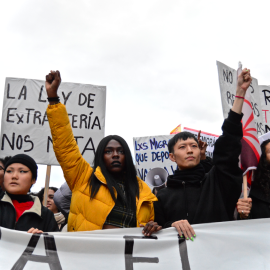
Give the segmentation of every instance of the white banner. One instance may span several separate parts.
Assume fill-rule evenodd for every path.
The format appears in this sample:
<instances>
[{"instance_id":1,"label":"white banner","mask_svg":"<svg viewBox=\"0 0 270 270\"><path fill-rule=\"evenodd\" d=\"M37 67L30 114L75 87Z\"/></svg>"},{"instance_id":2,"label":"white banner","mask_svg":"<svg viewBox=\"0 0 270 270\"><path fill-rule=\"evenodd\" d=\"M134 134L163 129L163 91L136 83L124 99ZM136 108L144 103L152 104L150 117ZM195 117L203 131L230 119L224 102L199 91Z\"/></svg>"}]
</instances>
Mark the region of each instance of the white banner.
<instances>
[{"instance_id":1,"label":"white banner","mask_svg":"<svg viewBox=\"0 0 270 270\"><path fill-rule=\"evenodd\" d=\"M145 238L141 233L142 228L126 229L115 229L76 233L50 233L46 235L34 235L23 232L1 228L0 251L0 263L1 269L24 270L63 270L85 269L114 270L160 270L168 269L199 270L203 269L214 270L222 270L235 269L239 270L270 269L270 232L270 219L258 219L256 220L226 222L194 225L193 227L197 235L193 242L179 237L174 227L160 231L149 238Z\"/></svg>"},{"instance_id":2,"label":"white banner","mask_svg":"<svg viewBox=\"0 0 270 270\"><path fill-rule=\"evenodd\" d=\"M38 164L58 165L52 146L51 134L46 113L46 109L48 105L47 96L44 81L38 80L11 78L6 78L3 104L1 134L1 156L12 156L19 153L24 153L30 155ZM105 119L106 91L106 87L74 83L68 83L62 82L59 88L58 93L61 102L66 105L75 138L84 157L90 164L93 159L95 151L100 141L104 137Z\"/></svg>"},{"instance_id":3,"label":"white banner","mask_svg":"<svg viewBox=\"0 0 270 270\"><path fill-rule=\"evenodd\" d=\"M135 151L135 158L137 171L138 175L141 179L145 180L145 177L150 170L154 168L159 167L165 169L169 174L173 174L177 167L176 163L172 162L169 158L168 145L168 141L175 135L160 135L158 136L153 136L141 137L133 138L134 147Z\"/></svg>"},{"instance_id":4,"label":"white banner","mask_svg":"<svg viewBox=\"0 0 270 270\"><path fill-rule=\"evenodd\" d=\"M208 146L207 147L206 152L206 156L213 158L213 154L215 143L219 136L214 134L209 133L201 131L200 139L204 142L206 142ZM184 126L183 131L187 131L195 135L195 137L198 137L199 130L192 129L190 128L185 127Z\"/></svg>"},{"instance_id":5,"label":"white banner","mask_svg":"<svg viewBox=\"0 0 270 270\"><path fill-rule=\"evenodd\" d=\"M229 111L232 107L235 97L237 82L237 73L235 69L229 67L222 63L217 61L218 73L220 88L223 112L224 118L227 118ZM258 84L258 80L252 77L252 82L250 86L247 91L249 91L250 95L250 99L253 111L258 136L260 136L269 131L270 131L270 128L267 129L264 119L264 112L262 108L262 103L265 99L264 94L259 88ZM270 108L269 104L267 107ZM252 74L252 69L251 72Z\"/></svg>"}]
</instances>

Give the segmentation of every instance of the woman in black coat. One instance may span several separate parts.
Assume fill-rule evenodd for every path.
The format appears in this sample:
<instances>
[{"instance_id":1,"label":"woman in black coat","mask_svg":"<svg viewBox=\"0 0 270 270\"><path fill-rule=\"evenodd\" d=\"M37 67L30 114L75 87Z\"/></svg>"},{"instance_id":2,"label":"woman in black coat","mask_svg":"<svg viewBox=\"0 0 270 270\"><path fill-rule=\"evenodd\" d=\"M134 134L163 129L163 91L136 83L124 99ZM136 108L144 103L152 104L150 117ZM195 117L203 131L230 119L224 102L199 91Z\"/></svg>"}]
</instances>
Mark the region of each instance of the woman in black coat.
<instances>
[{"instance_id":1,"label":"woman in black coat","mask_svg":"<svg viewBox=\"0 0 270 270\"><path fill-rule=\"evenodd\" d=\"M261 144L261 148L262 152L260 160L257 169L254 173L254 180L252 183L250 194L248 199L239 199L237 205L238 212L241 219L246 219L269 218L270 216L270 138Z\"/></svg>"},{"instance_id":2,"label":"woman in black coat","mask_svg":"<svg viewBox=\"0 0 270 270\"><path fill-rule=\"evenodd\" d=\"M5 192L0 191L0 226L5 228L29 232L30 233L37 233L59 231L53 212L42 205L37 197L28 195L28 193L34 183L35 184L37 177L37 172L38 168L34 159L27 155L23 154L14 155L5 165L4 183Z\"/></svg>"}]
</instances>

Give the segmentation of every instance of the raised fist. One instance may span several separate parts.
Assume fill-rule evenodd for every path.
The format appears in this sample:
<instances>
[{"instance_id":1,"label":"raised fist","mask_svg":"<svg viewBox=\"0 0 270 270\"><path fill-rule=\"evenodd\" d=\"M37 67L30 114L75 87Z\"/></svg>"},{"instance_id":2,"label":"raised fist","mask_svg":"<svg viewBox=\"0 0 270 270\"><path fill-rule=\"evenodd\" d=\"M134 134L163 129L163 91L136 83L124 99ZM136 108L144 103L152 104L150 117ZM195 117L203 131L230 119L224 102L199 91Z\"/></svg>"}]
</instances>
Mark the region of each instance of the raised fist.
<instances>
[{"instance_id":1,"label":"raised fist","mask_svg":"<svg viewBox=\"0 0 270 270\"><path fill-rule=\"evenodd\" d=\"M61 83L61 78L60 73L57 69L57 71L52 71L47 75L46 76L46 80L45 85L48 97L50 98L53 97L57 97L57 93L58 87L59 87Z\"/></svg>"}]
</instances>

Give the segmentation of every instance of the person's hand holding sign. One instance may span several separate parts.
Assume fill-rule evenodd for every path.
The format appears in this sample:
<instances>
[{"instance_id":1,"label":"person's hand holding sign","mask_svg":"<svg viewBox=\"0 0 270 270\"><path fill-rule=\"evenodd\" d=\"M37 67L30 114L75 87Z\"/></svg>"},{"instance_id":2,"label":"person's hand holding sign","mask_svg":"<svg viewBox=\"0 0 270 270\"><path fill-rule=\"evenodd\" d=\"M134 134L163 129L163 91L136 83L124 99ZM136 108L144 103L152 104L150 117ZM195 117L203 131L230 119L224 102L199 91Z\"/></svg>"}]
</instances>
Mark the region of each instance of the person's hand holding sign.
<instances>
[{"instance_id":1,"label":"person's hand holding sign","mask_svg":"<svg viewBox=\"0 0 270 270\"><path fill-rule=\"evenodd\" d=\"M192 227L187 220L180 220L171 224L172 227L175 227L178 232L179 235L182 239L183 235L187 240L191 239L190 240L194 241L194 238L192 237L196 237L195 231L194 231Z\"/></svg>"},{"instance_id":2,"label":"person's hand holding sign","mask_svg":"<svg viewBox=\"0 0 270 270\"><path fill-rule=\"evenodd\" d=\"M206 158L206 154L205 156L207 146L208 146L206 142L204 142L200 139L201 129L198 134L198 138L200 153L200 160L205 160Z\"/></svg>"},{"instance_id":3,"label":"person's hand holding sign","mask_svg":"<svg viewBox=\"0 0 270 270\"><path fill-rule=\"evenodd\" d=\"M157 222L151 221L149 221L145 226L141 224L140 223L140 227L144 227L142 231L142 233L146 236L151 236L151 234L161 230L162 228L162 226L159 226Z\"/></svg>"},{"instance_id":4,"label":"person's hand holding sign","mask_svg":"<svg viewBox=\"0 0 270 270\"><path fill-rule=\"evenodd\" d=\"M60 73L57 69L57 71L52 71L46 76L46 80L45 85L50 105L53 105L59 102L59 98L57 94L58 89L61 83L61 78Z\"/></svg>"},{"instance_id":5,"label":"person's hand holding sign","mask_svg":"<svg viewBox=\"0 0 270 270\"><path fill-rule=\"evenodd\" d=\"M36 228L33 228L33 227L27 231L29 232L28 233L36 234L40 234L44 232L43 231Z\"/></svg>"},{"instance_id":6,"label":"person's hand holding sign","mask_svg":"<svg viewBox=\"0 0 270 270\"><path fill-rule=\"evenodd\" d=\"M239 214L241 219L245 219L248 218L252 207L252 199L250 198L246 198L248 199L240 198L242 199L238 199L237 206L237 210Z\"/></svg>"}]
</instances>

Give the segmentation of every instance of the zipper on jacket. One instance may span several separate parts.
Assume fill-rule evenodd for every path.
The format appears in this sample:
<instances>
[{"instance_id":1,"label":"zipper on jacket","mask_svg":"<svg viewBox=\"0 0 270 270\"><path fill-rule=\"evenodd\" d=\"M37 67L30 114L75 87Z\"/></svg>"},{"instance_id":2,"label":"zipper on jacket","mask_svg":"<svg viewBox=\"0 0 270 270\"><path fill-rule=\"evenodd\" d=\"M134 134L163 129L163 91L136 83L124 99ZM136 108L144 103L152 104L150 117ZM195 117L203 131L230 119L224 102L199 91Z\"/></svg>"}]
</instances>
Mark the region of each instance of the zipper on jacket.
<instances>
[{"instance_id":1,"label":"zipper on jacket","mask_svg":"<svg viewBox=\"0 0 270 270\"><path fill-rule=\"evenodd\" d=\"M188 212L187 201L186 194L185 185L185 181L182 181L182 182L184 189L184 195L185 205L186 217L188 220Z\"/></svg>"}]
</instances>

